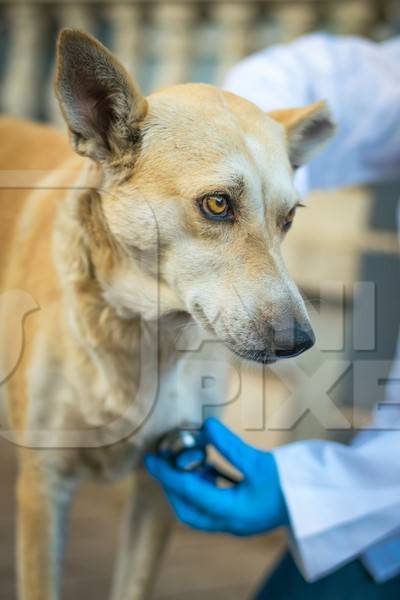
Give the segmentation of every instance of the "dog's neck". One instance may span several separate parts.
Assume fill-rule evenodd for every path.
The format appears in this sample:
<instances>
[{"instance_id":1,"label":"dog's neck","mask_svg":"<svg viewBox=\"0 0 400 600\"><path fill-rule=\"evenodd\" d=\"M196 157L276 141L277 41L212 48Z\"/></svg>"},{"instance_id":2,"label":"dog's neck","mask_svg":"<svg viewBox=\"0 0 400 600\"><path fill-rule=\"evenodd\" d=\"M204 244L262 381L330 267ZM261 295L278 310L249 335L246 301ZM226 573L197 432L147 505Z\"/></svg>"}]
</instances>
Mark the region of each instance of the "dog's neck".
<instances>
[{"instance_id":1,"label":"dog's neck","mask_svg":"<svg viewBox=\"0 0 400 600\"><path fill-rule=\"evenodd\" d=\"M96 190L98 185L90 169L85 169L60 208L56 225L54 242L56 263L64 289L64 293L84 329L83 336L96 346L129 347L129 328L134 327L135 315L128 319L122 319L111 304L105 299L102 284L111 270L119 250L108 230L102 210L100 196Z\"/></svg>"},{"instance_id":2,"label":"dog's neck","mask_svg":"<svg viewBox=\"0 0 400 600\"><path fill-rule=\"evenodd\" d=\"M81 380L91 382L85 418L93 425L100 425L116 415L124 414L135 396L140 378L140 362L144 360L143 353L158 340L153 336L163 336L163 348L168 350L163 360L163 369L168 368L167 363L173 366L176 361L174 346L182 328L191 321L188 315L171 315L155 321L145 321L138 310L137 314L121 315L121 311L110 303L103 287L123 249L119 248L108 229L102 209L100 196L96 189L101 186L91 172L86 170L61 206L55 230L55 259L63 287L63 297L76 366L78 373L81 363L92 372L90 377L85 376Z\"/></svg>"}]
</instances>

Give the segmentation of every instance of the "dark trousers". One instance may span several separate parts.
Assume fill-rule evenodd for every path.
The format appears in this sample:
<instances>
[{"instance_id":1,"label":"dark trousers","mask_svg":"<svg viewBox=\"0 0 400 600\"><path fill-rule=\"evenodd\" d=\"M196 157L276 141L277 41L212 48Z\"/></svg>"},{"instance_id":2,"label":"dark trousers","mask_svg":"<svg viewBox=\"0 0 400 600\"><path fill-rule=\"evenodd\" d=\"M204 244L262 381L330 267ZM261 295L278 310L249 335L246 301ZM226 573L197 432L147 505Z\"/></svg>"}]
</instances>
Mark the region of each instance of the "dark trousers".
<instances>
[{"instance_id":1,"label":"dark trousers","mask_svg":"<svg viewBox=\"0 0 400 600\"><path fill-rule=\"evenodd\" d=\"M307 583L298 570L290 554L286 554L273 572L262 586L253 600L400 600L400 575L384 583L376 583L358 560L346 565L335 572L313 583Z\"/></svg>"}]
</instances>

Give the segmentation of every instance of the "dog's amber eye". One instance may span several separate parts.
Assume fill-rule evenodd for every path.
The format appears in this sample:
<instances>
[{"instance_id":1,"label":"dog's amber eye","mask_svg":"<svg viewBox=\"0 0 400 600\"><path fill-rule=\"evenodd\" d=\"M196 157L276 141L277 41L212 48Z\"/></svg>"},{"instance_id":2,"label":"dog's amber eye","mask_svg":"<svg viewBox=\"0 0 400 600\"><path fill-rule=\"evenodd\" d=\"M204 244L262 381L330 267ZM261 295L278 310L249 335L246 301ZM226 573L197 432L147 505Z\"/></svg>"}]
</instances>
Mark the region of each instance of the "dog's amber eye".
<instances>
[{"instance_id":1,"label":"dog's amber eye","mask_svg":"<svg viewBox=\"0 0 400 600\"><path fill-rule=\"evenodd\" d=\"M217 218L221 219L232 215L230 204L226 196L220 195L214 195L203 198L201 206L202 210L206 216L213 218Z\"/></svg>"}]
</instances>

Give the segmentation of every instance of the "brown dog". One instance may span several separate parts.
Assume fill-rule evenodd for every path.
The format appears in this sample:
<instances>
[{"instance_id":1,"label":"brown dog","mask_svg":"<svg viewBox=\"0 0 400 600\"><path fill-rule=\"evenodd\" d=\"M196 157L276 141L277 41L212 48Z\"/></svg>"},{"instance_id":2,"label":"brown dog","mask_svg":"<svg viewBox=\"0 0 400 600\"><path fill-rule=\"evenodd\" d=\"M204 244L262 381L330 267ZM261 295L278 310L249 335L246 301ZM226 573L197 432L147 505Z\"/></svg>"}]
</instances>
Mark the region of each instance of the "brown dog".
<instances>
[{"instance_id":1,"label":"brown dog","mask_svg":"<svg viewBox=\"0 0 400 600\"><path fill-rule=\"evenodd\" d=\"M241 357L265 363L300 353L312 345L313 336L301 296L287 273L280 254L281 243L294 218L298 199L292 183L294 169L305 162L330 137L334 128L324 103L267 115L246 100L204 84L174 86L144 98L123 68L101 44L87 34L66 29L59 37L56 91L76 156L61 135L45 127L8 119L1 120L0 174L2 178L1 215L1 360L3 376L10 375L1 389L9 407L10 425L2 434L20 445L20 470L18 486L18 571L20 600L55 600L60 594L60 569L69 503L76 485L85 477L114 478L130 473L161 433L185 421L201 421L203 404L212 404L209 390L196 389L204 358L216 366L217 384L211 392L217 400L223 397L225 346ZM113 592L114 600L147 599L169 523L169 511L159 490L138 467L129 520L121 546ZM25 311L35 308L25 321L25 341L19 363L12 374L6 373L11 356L19 356L19 319ZM221 343L200 344L205 335L219 339ZM183 337L185 349L175 343Z\"/></svg>"}]
</instances>

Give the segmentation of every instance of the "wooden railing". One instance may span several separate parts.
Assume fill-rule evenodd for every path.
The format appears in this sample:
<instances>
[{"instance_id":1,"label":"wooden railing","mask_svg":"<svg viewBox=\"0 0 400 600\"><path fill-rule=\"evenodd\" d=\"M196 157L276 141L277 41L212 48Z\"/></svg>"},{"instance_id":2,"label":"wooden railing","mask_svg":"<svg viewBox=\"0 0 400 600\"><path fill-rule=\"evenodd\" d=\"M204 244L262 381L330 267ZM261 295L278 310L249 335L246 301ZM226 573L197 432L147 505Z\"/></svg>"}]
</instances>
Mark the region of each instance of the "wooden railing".
<instances>
[{"instance_id":1,"label":"wooden railing","mask_svg":"<svg viewBox=\"0 0 400 600\"><path fill-rule=\"evenodd\" d=\"M244 56L256 50L281 41L287 41L312 30L327 29L334 32L367 35L379 40L394 33L400 20L400 11L397 0L322 0L318 1L256 0L179 0L139 0L128 2L110 0L106 2L86 1L80 2L52 0L45 2L34 0L0 1L0 109L6 113L59 122L59 113L54 106L52 90L52 66L54 58L54 40L57 30L65 26L85 29L100 37L139 79L147 92L163 85L196 79L220 84L228 69Z\"/></svg>"}]
</instances>

